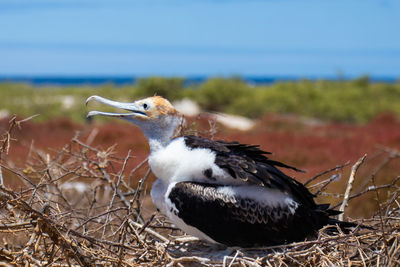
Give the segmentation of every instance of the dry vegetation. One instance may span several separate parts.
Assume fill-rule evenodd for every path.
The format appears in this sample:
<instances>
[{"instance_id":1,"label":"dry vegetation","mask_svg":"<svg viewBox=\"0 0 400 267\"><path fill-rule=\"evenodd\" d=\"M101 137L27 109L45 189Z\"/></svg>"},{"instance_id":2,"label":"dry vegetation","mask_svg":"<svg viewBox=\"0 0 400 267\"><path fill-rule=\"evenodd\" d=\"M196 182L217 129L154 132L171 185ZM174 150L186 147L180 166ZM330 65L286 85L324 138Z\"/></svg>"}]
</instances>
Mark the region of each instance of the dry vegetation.
<instances>
[{"instance_id":1,"label":"dry vegetation","mask_svg":"<svg viewBox=\"0 0 400 267\"><path fill-rule=\"evenodd\" d=\"M266 248L250 249L226 248L207 244L185 235L171 225L159 213L147 214L143 209L143 200L147 191L145 181L150 172L144 162L128 172L126 166L134 155L130 152L123 158L116 157L112 148L103 150L90 146L77 135L61 149L50 155L33 147L23 168L18 168L4 160L12 144L13 131L24 122L12 118L9 127L0 137L0 183L0 266L20 265L31 266L85 266L104 265L127 266L131 265L208 266L287 266L300 265L323 266L390 266L400 265L400 204L397 198L400 192L399 181L400 177L393 177L390 183L377 185L374 177L388 164L383 164L371 173L363 191L352 194L350 188L353 183L348 183L345 199L350 200L369 192L374 194L378 208L374 215L359 222L371 226L375 230L357 229L348 234L329 235L327 229L322 229L315 238L302 242ZM307 186L314 192L320 194L331 194L325 190L328 184L334 180L333 175L339 169L351 167L346 164L323 172L311 179ZM384 148L388 161L396 161L400 164L400 152ZM129 182L137 173L145 173L135 186ZM12 179L19 181L18 186L8 187L3 180ZM357 180L357 169L355 165L352 173ZM338 201L340 206L343 195L338 194Z\"/></svg>"}]
</instances>

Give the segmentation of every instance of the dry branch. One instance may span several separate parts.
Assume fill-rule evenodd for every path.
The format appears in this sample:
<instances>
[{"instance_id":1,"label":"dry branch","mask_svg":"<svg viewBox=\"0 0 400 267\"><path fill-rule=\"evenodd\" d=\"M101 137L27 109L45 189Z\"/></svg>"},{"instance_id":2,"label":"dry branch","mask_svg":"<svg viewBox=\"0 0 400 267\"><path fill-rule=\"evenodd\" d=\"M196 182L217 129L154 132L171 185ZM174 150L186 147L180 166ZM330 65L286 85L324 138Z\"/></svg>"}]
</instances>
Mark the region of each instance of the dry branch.
<instances>
[{"instance_id":1,"label":"dry branch","mask_svg":"<svg viewBox=\"0 0 400 267\"><path fill-rule=\"evenodd\" d=\"M366 155L365 155L361 158L352 166L351 171L351 173L348 182L344 196L344 199L341 206L340 205L339 211L343 212L339 215L339 220L343 220L344 212L344 210L347 205L349 197L355 178L357 171L361 165L364 161L366 157Z\"/></svg>"},{"instance_id":2,"label":"dry branch","mask_svg":"<svg viewBox=\"0 0 400 267\"><path fill-rule=\"evenodd\" d=\"M129 266L136 265L159 266L296 266L300 265L317 266L352 266L356 265L375 266L400 266L400 204L398 200L400 175L385 184L374 184L351 195L351 189L357 169L356 163L353 167L342 204L343 208L353 199L374 191L378 197L379 212L375 217L363 219L363 223L371 226L377 230L357 229L347 234L340 233L333 236L327 226L315 236L306 241L269 247L246 249L234 249L208 244L186 235L170 224L164 217L157 213L143 218L143 201L146 196L144 183L151 170L141 177L135 171L146 163L145 160L132 170L126 170L126 163L132 157L130 153L124 158L114 157L112 148L103 149L95 148L84 142L77 135L60 150L49 155L33 148L23 170L1 160L0 165L0 182L4 181L0 190L0 266L24 265L29 266ZM5 153L12 148L12 128L19 125L16 121L10 121L12 126L0 141L1 152ZM333 176L311 186L325 193L328 184L334 180ZM322 172L311 179L307 184L329 173L347 167L347 163ZM11 179L21 180L22 188L9 188L6 183ZM394 151L385 148L392 160L400 160ZM135 178L139 182L136 188L131 188L130 178ZM388 165L382 164L373 171L376 173ZM89 137L87 142L92 143L93 137Z\"/></svg>"}]
</instances>

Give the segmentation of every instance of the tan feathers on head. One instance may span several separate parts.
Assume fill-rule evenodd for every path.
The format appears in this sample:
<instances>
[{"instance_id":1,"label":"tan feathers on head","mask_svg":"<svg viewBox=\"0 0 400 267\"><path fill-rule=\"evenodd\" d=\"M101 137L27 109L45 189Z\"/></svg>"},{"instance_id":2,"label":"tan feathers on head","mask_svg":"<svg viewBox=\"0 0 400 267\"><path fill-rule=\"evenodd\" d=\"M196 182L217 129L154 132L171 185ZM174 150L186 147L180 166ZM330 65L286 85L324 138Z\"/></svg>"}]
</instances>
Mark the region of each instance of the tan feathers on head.
<instances>
[{"instance_id":1,"label":"tan feathers on head","mask_svg":"<svg viewBox=\"0 0 400 267\"><path fill-rule=\"evenodd\" d=\"M160 114L165 115L176 115L177 113L177 111L176 110L168 100L160 96L155 96L147 98L147 99L152 101L156 109Z\"/></svg>"},{"instance_id":2,"label":"tan feathers on head","mask_svg":"<svg viewBox=\"0 0 400 267\"><path fill-rule=\"evenodd\" d=\"M153 98L153 102L159 111L164 114L170 114L172 115L177 113L176 109L175 109L169 101L164 98L160 96L154 96Z\"/></svg>"}]
</instances>

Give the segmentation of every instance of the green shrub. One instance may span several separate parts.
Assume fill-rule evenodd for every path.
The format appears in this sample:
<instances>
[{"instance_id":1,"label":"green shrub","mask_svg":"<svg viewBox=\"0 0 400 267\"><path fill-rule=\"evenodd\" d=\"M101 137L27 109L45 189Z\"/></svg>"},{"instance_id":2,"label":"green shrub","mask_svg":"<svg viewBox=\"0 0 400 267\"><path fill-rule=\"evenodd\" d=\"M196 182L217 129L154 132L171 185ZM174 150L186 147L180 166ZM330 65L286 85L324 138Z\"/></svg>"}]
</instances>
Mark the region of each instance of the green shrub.
<instances>
[{"instance_id":1,"label":"green shrub","mask_svg":"<svg viewBox=\"0 0 400 267\"><path fill-rule=\"evenodd\" d=\"M249 93L249 89L248 85L238 78L225 79L221 78L212 78L207 81L199 86L196 90L196 99L200 106L206 110L220 111L224 111L238 99L243 98Z\"/></svg>"},{"instance_id":2,"label":"green shrub","mask_svg":"<svg viewBox=\"0 0 400 267\"><path fill-rule=\"evenodd\" d=\"M182 78L149 77L150 78L142 78L138 79L137 86L137 91L136 95L138 96L145 97L149 96L158 95L166 98L170 100L175 100L179 95L183 88L184 83L184 79Z\"/></svg>"},{"instance_id":3,"label":"green shrub","mask_svg":"<svg viewBox=\"0 0 400 267\"><path fill-rule=\"evenodd\" d=\"M279 82L271 85L251 87L239 78L212 78L201 84L188 88L184 88L184 80L180 78L169 78L151 77L144 79L139 79L137 85L128 85L117 87L112 84L105 84L100 86L36 87L20 83L0 83L0 110L5 110L23 116L30 116L38 113L42 114L36 120L43 120L59 116L66 116L78 121L83 121L87 110L84 104L87 97L94 94L119 101L131 102L142 97L152 96L156 93L171 100L187 97L197 101L204 110L231 113L256 118L263 116L267 112L295 114L327 120L364 123L380 113L389 112L400 115L400 83L371 83L368 77L364 77L351 81L313 81L303 80L295 82ZM101 110L110 111L115 110L111 107L101 105ZM94 102L89 109L98 108Z\"/></svg>"}]
</instances>

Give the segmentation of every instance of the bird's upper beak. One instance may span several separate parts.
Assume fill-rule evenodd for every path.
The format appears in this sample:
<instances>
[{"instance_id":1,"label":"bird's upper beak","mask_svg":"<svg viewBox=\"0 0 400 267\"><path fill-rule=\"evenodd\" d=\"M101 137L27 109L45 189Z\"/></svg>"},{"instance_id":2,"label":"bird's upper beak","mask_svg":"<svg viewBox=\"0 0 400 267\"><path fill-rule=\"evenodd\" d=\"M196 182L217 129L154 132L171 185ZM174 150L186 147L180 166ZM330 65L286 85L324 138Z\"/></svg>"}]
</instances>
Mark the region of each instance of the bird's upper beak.
<instances>
[{"instance_id":1,"label":"bird's upper beak","mask_svg":"<svg viewBox=\"0 0 400 267\"><path fill-rule=\"evenodd\" d=\"M86 101L86 105L87 105L89 101L94 100L101 103L124 110L131 111L127 113L116 113L97 111L90 111L87 115L87 117L91 117L97 115L109 116L130 119L146 119L148 116L145 109L140 105L135 102L131 103L127 103L119 102L111 100L99 96L93 95L95 96L90 96Z\"/></svg>"}]
</instances>

